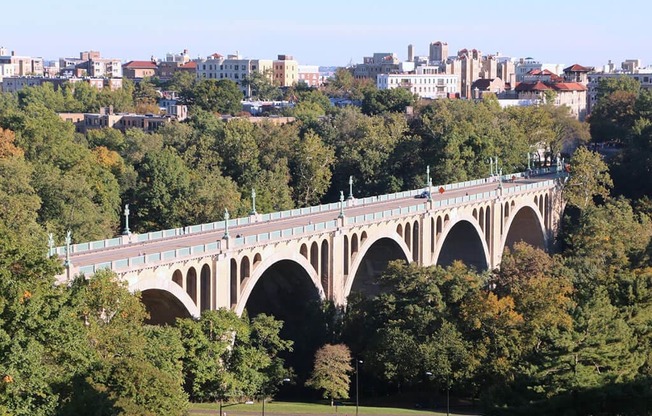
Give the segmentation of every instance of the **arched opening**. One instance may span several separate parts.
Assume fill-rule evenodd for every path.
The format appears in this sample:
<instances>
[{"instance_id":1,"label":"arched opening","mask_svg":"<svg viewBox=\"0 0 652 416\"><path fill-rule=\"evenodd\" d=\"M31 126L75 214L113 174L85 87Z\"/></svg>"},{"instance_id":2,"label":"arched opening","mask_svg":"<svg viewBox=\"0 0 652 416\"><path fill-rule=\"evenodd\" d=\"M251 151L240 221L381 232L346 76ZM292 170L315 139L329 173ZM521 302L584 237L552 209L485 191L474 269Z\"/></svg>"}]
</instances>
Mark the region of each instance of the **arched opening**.
<instances>
[{"instance_id":1,"label":"arched opening","mask_svg":"<svg viewBox=\"0 0 652 416\"><path fill-rule=\"evenodd\" d=\"M444 218L444 227L447 226L450 220L449 216L447 213Z\"/></svg>"},{"instance_id":2,"label":"arched opening","mask_svg":"<svg viewBox=\"0 0 652 416\"><path fill-rule=\"evenodd\" d=\"M430 236L431 250L431 254L434 253L435 247L435 222L434 218L431 218L430 225Z\"/></svg>"},{"instance_id":3,"label":"arched opening","mask_svg":"<svg viewBox=\"0 0 652 416\"><path fill-rule=\"evenodd\" d=\"M474 208L472 214L475 219L477 219L478 218L477 213L477 209Z\"/></svg>"},{"instance_id":4,"label":"arched opening","mask_svg":"<svg viewBox=\"0 0 652 416\"><path fill-rule=\"evenodd\" d=\"M194 303L197 304L197 274L195 268L191 267L187 272L186 285L186 291Z\"/></svg>"},{"instance_id":5,"label":"arched opening","mask_svg":"<svg viewBox=\"0 0 652 416\"><path fill-rule=\"evenodd\" d=\"M504 216L505 220L509 217L510 213L509 204L507 201L505 204L504 212Z\"/></svg>"},{"instance_id":6,"label":"arched opening","mask_svg":"<svg viewBox=\"0 0 652 416\"><path fill-rule=\"evenodd\" d=\"M211 295L211 274L210 265L206 264L202 266L200 277L200 311L207 310L211 308L211 301L210 303Z\"/></svg>"},{"instance_id":7,"label":"arched opening","mask_svg":"<svg viewBox=\"0 0 652 416\"><path fill-rule=\"evenodd\" d=\"M306 244L302 244L300 249L300 253L304 258L308 259L308 250Z\"/></svg>"},{"instance_id":8,"label":"arched opening","mask_svg":"<svg viewBox=\"0 0 652 416\"><path fill-rule=\"evenodd\" d=\"M414 262L418 262L419 260L419 248L420 250L419 239L420 235L419 228L419 224L417 220L413 224L412 250L412 258Z\"/></svg>"},{"instance_id":9,"label":"arched opening","mask_svg":"<svg viewBox=\"0 0 652 416\"><path fill-rule=\"evenodd\" d=\"M536 194L534 197L534 205L537 206L538 206L538 197Z\"/></svg>"},{"instance_id":10,"label":"arched opening","mask_svg":"<svg viewBox=\"0 0 652 416\"><path fill-rule=\"evenodd\" d=\"M548 194L545 195L544 210L544 226L547 230L550 226L550 220L549 216L551 210L549 202L549 198Z\"/></svg>"},{"instance_id":11,"label":"arched opening","mask_svg":"<svg viewBox=\"0 0 652 416\"><path fill-rule=\"evenodd\" d=\"M490 245L492 231L491 224L491 209L490 207L486 207L485 214L485 221L484 225L485 227L484 231L485 235L485 239L488 247Z\"/></svg>"},{"instance_id":12,"label":"arched opening","mask_svg":"<svg viewBox=\"0 0 652 416\"><path fill-rule=\"evenodd\" d=\"M437 264L445 267L450 266L453 262L457 260L461 261L468 266L472 266L478 270L486 270L488 267L487 261L482 240L476 228L469 222L465 220L461 220L452 227L446 236L441 248L437 262Z\"/></svg>"},{"instance_id":13,"label":"arched opening","mask_svg":"<svg viewBox=\"0 0 652 416\"><path fill-rule=\"evenodd\" d=\"M484 233L485 229L485 225L484 220L485 222L484 213L484 209L482 208L481 207L479 213L479 217L478 219L480 228Z\"/></svg>"},{"instance_id":14,"label":"arched opening","mask_svg":"<svg viewBox=\"0 0 652 416\"><path fill-rule=\"evenodd\" d=\"M343 263L344 275L348 275L349 271L349 243L348 236L344 235L343 259Z\"/></svg>"},{"instance_id":15,"label":"arched opening","mask_svg":"<svg viewBox=\"0 0 652 416\"><path fill-rule=\"evenodd\" d=\"M387 269L387 266L390 261L398 260L409 261L401 247L397 242L389 238L381 238L373 243L366 251L358 266L351 288L351 293L356 292L361 293L367 296L374 296L382 292L377 281L378 277Z\"/></svg>"},{"instance_id":16,"label":"arched opening","mask_svg":"<svg viewBox=\"0 0 652 416\"><path fill-rule=\"evenodd\" d=\"M249 260L247 256L244 256L241 261L240 274L240 281L241 285L242 283L246 278L250 277L250 264Z\"/></svg>"},{"instance_id":17,"label":"arched opening","mask_svg":"<svg viewBox=\"0 0 652 416\"><path fill-rule=\"evenodd\" d=\"M319 257L318 259L319 252L319 248L317 242L313 242L311 246L310 261L311 264L316 272L319 274Z\"/></svg>"},{"instance_id":18,"label":"arched opening","mask_svg":"<svg viewBox=\"0 0 652 416\"><path fill-rule=\"evenodd\" d=\"M363 231L360 238L360 244L365 243L363 242L367 239L367 235L366 231Z\"/></svg>"},{"instance_id":19,"label":"arched opening","mask_svg":"<svg viewBox=\"0 0 652 416\"><path fill-rule=\"evenodd\" d=\"M237 303L239 295L239 285L237 271L237 263L235 259L230 259L230 300L232 309Z\"/></svg>"},{"instance_id":20,"label":"arched opening","mask_svg":"<svg viewBox=\"0 0 652 416\"><path fill-rule=\"evenodd\" d=\"M409 249L411 250L412 237L411 236L411 227L410 223L406 223L405 226L404 230L405 230L404 240Z\"/></svg>"},{"instance_id":21,"label":"arched opening","mask_svg":"<svg viewBox=\"0 0 652 416\"><path fill-rule=\"evenodd\" d=\"M177 269L173 274L172 279L172 281L178 285L182 288L183 288L183 276L181 271Z\"/></svg>"},{"instance_id":22,"label":"arched opening","mask_svg":"<svg viewBox=\"0 0 652 416\"><path fill-rule=\"evenodd\" d=\"M510 226L505 241L505 247L511 249L516 242L522 241L539 248L545 249L545 239L539 219L536 213L530 206L520 208L516 214L515 214Z\"/></svg>"},{"instance_id":23,"label":"arched opening","mask_svg":"<svg viewBox=\"0 0 652 416\"><path fill-rule=\"evenodd\" d=\"M246 314L253 318L260 314L272 315L276 319L284 322L280 334L282 338L294 341L292 353L282 353L281 358L285 359L286 364L294 369L298 380L305 380L311 373L315 351L329 341L326 338L327 317L322 310L319 292L307 271L299 264L291 260L282 260L273 264L263 272L250 293L245 306Z\"/></svg>"},{"instance_id":24,"label":"arched opening","mask_svg":"<svg viewBox=\"0 0 652 416\"><path fill-rule=\"evenodd\" d=\"M543 216L544 207L543 202L543 198L539 198L539 213Z\"/></svg>"},{"instance_id":25,"label":"arched opening","mask_svg":"<svg viewBox=\"0 0 652 416\"><path fill-rule=\"evenodd\" d=\"M438 216L437 218L436 227L436 240L439 241L440 236L443 230L443 225L442 218Z\"/></svg>"},{"instance_id":26,"label":"arched opening","mask_svg":"<svg viewBox=\"0 0 652 416\"><path fill-rule=\"evenodd\" d=\"M401 235L399 236L403 237L403 229L402 224L398 224L397 227L396 231L398 235Z\"/></svg>"},{"instance_id":27,"label":"arched opening","mask_svg":"<svg viewBox=\"0 0 652 416\"><path fill-rule=\"evenodd\" d=\"M177 318L190 318L191 316L189 312L180 300L175 296L169 292L157 289L149 289L141 292L141 300L145 306L146 310L149 314L149 318L144 322L154 325L173 325Z\"/></svg>"},{"instance_id":28,"label":"arched opening","mask_svg":"<svg viewBox=\"0 0 652 416\"><path fill-rule=\"evenodd\" d=\"M359 247L357 234L353 234L351 241L351 259L353 259L356 257L355 256L359 250Z\"/></svg>"},{"instance_id":29,"label":"arched opening","mask_svg":"<svg viewBox=\"0 0 652 416\"><path fill-rule=\"evenodd\" d=\"M262 257L259 252L254 255L253 268L254 268L262 261Z\"/></svg>"},{"instance_id":30,"label":"arched opening","mask_svg":"<svg viewBox=\"0 0 652 416\"><path fill-rule=\"evenodd\" d=\"M329 256L329 245L327 240L323 240L321 246L321 281L322 287L328 299L331 293L330 277Z\"/></svg>"}]
</instances>

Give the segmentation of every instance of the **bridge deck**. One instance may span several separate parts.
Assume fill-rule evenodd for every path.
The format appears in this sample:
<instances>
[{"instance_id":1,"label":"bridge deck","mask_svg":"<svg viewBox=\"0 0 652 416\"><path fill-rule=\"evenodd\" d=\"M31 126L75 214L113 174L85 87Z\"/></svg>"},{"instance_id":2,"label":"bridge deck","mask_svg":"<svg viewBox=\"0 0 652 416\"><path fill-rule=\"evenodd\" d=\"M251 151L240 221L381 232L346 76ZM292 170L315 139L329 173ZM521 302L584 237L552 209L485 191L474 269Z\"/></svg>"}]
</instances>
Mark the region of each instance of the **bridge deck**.
<instances>
[{"instance_id":1,"label":"bridge deck","mask_svg":"<svg viewBox=\"0 0 652 416\"><path fill-rule=\"evenodd\" d=\"M77 268L92 265L96 265L156 253L187 248L205 244L214 243L221 240L225 231L221 229L140 242L75 253L71 253L70 258L72 264ZM340 209L334 209L329 211L277 219L237 226L229 226L229 237L244 236L249 236L329 221L337 219ZM344 216L351 217L420 204L425 208L426 199L417 199L412 196L403 198L362 204L360 199L355 206L347 206L349 201L345 201ZM441 194L437 191L438 187L432 187L432 201L443 201L468 195L480 194L498 190L498 182L489 181L483 184L448 190ZM508 193L510 188L546 181L554 177L554 173L526 179L520 177L512 181L506 181L502 183L503 193Z\"/></svg>"}]
</instances>

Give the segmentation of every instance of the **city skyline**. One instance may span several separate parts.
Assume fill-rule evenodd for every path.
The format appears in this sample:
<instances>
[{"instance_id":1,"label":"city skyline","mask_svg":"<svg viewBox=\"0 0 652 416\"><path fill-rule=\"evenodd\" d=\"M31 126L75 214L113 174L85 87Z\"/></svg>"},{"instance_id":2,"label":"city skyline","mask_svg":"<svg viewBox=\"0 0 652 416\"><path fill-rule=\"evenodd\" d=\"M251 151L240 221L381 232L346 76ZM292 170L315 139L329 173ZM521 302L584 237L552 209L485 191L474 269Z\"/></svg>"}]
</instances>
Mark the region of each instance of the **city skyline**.
<instances>
[{"instance_id":1,"label":"city skyline","mask_svg":"<svg viewBox=\"0 0 652 416\"><path fill-rule=\"evenodd\" d=\"M78 56L80 51L97 50L105 57L126 61L165 57L166 53L179 53L187 49L191 58L205 57L216 52L225 55L239 53L244 57L270 59L279 54L289 54L305 65L343 66L362 62L363 57L378 52L396 53L401 60L407 59L407 44L413 44L415 55L427 56L429 42L439 41L448 42L450 56L464 48L481 50L483 54L496 54L517 58L531 57L543 63L581 64L587 66L602 66L610 60L618 66L624 59L641 59L644 66L652 63L652 54L646 44L650 37L640 34L652 9L652 4L637 4L636 9L599 0L589 5L572 4L556 0L547 1L544 8L495 6L487 2L473 0L465 3L418 2L399 4L387 1L348 3L338 0L327 3L307 3L271 4L256 1L248 2L245 16L241 5L204 3L198 0L188 0L184 3L145 0L137 2L118 0L109 3L95 4L74 0L61 4L43 0L36 0L25 12L23 4L13 2L2 7L7 16L18 16L5 20L0 28L0 44L18 55L39 56L47 60Z\"/></svg>"}]
</instances>

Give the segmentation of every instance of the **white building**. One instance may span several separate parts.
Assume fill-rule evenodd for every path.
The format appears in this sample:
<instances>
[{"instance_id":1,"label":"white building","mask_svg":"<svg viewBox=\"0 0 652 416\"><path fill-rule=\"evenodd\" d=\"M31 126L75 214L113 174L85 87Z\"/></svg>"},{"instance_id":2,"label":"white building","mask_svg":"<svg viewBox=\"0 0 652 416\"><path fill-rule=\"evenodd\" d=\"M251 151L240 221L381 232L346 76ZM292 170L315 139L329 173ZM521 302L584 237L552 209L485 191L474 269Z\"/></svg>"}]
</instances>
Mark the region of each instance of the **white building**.
<instances>
[{"instance_id":1,"label":"white building","mask_svg":"<svg viewBox=\"0 0 652 416\"><path fill-rule=\"evenodd\" d=\"M319 70L319 66L315 65L298 65L298 72L299 82L302 82L311 87L316 87L321 85L321 79Z\"/></svg>"},{"instance_id":2,"label":"white building","mask_svg":"<svg viewBox=\"0 0 652 416\"><path fill-rule=\"evenodd\" d=\"M520 59L515 65L516 78L516 82L523 82L525 75L534 70L544 71L548 71L554 74L559 75L563 74L564 64L542 64L541 62L537 61L529 57L524 59Z\"/></svg>"},{"instance_id":3,"label":"white building","mask_svg":"<svg viewBox=\"0 0 652 416\"><path fill-rule=\"evenodd\" d=\"M439 68L435 66L421 66L416 68L416 73L384 74L377 75L377 85L378 89L385 89L404 88L417 95L422 98L436 99L437 98L446 98L459 94L459 79L457 75L447 74L438 74Z\"/></svg>"},{"instance_id":4,"label":"white building","mask_svg":"<svg viewBox=\"0 0 652 416\"><path fill-rule=\"evenodd\" d=\"M589 113L597 102L597 93L600 80L605 79L625 77L631 78L639 82L642 88L652 90L652 67L645 67L643 68L635 67L633 71L616 70L612 72L596 72L588 74L588 82L587 87L588 89Z\"/></svg>"}]
</instances>

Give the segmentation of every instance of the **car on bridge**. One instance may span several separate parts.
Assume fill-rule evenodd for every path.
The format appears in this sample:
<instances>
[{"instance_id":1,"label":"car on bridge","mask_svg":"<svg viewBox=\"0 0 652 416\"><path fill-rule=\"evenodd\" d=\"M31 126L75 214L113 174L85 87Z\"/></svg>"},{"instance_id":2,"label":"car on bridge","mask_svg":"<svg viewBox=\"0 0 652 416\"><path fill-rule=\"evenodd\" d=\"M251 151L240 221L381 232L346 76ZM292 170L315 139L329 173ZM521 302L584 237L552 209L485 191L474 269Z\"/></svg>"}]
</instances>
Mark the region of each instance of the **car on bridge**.
<instances>
[{"instance_id":1,"label":"car on bridge","mask_svg":"<svg viewBox=\"0 0 652 416\"><path fill-rule=\"evenodd\" d=\"M430 192L428 191L422 191L422 192L416 195L415 194L415 198L426 199L424 198L429 198L430 194Z\"/></svg>"}]
</instances>

